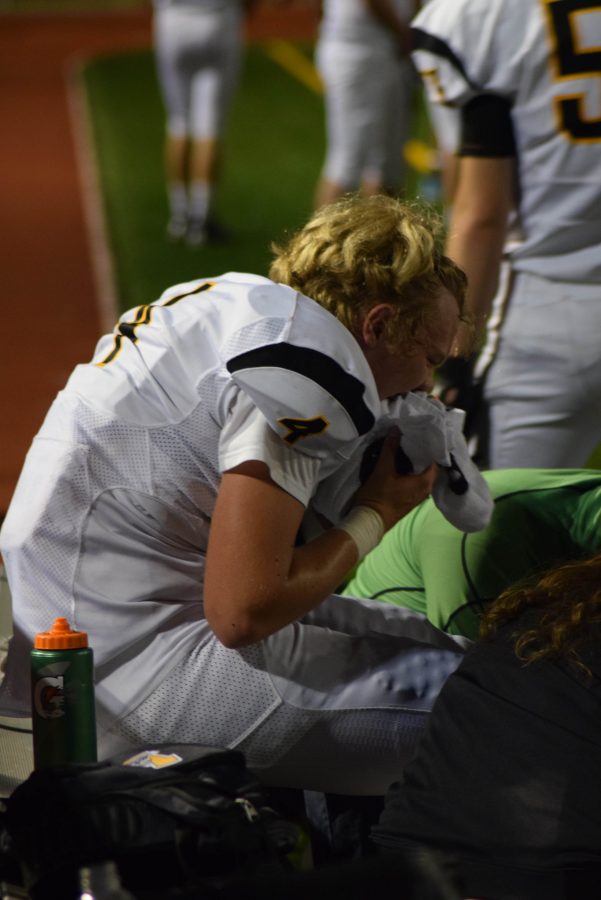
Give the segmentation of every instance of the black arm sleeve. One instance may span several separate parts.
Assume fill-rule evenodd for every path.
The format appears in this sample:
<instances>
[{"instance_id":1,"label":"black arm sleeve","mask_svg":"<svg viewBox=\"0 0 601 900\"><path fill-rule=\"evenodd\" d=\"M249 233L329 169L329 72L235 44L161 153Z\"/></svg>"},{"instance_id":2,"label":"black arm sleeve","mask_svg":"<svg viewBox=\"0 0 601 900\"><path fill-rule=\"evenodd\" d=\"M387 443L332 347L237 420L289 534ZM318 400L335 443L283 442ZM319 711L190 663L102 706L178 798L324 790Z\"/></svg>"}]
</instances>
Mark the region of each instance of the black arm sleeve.
<instances>
[{"instance_id":1,"label":"black arm sleeve","mask_svg":"<svg viewBox=\"0 0 601 900\"><path fill-rule=\"evenodd\" d=\"M516 155L516 149L511 110L511 104L508 99L494 94L483 94L469 101L461 110L461 139L458 155L474 157L511 157Z\"/></svg>"}]
</instances>

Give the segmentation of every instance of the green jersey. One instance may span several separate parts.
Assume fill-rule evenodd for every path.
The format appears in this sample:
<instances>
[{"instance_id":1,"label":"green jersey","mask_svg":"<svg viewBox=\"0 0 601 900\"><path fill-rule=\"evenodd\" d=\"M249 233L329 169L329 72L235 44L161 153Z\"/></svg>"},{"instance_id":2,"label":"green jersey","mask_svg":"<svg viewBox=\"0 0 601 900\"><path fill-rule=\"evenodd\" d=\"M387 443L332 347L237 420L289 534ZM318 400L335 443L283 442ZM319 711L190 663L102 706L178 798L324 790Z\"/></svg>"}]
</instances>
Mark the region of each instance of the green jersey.
<instances>
[{"instance_id":1,"label":"green jersey","mask_svg":"<svg viewBox=\"0 0 601 900\"><path fill-rule=\"evenodd\" d=\"M601 470L570 470L506 469L483 473L496 503L490 525L477 533L464 533L450 525L430 499L422 503L387 533L379 544L359 565L344 590L345 595L375 598L421 612L436 626L451 633L477 637L480 613L486 604L514 582L539 574L556 563L595 554L601 547Z\"/></svg>"}]
</instances>

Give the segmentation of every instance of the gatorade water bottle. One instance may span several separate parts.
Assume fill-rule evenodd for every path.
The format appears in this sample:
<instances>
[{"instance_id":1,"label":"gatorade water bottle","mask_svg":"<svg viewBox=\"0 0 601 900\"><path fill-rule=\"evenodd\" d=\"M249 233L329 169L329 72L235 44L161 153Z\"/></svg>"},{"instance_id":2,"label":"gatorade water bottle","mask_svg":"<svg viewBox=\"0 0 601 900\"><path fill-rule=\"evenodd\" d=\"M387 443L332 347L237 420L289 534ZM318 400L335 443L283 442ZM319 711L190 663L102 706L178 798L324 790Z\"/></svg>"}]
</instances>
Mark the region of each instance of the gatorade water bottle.
<instances>
[{"instance_id":1,"label":"gatorade water bottle","mask_svg":"<svg viewBox=\"0 0 601 900\"><path fill-rule=\"evenodd\" d=\"M35 769L55 764L74 762L96 761L97 754L93 673L93 654L85 632L73 631L66 618L57 618L48 632L39 633L35 636L34 648L31 652L32 719L34 762Z\"/></svg>"}]
</instances>

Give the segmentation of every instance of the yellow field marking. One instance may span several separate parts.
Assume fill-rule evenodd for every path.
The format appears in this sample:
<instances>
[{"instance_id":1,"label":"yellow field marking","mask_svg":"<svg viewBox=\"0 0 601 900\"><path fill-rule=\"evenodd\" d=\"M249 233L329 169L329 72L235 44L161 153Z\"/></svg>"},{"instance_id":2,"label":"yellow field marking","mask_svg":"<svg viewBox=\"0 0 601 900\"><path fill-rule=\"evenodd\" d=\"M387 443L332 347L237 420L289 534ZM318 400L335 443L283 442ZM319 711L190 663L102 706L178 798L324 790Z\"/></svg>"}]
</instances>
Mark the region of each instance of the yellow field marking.
<instances>
[{"instance_id":1,"label":"yellow field marking","mask_svg":"<svg viewBox=\"0 0 601 900\"><path fill-rule=\"evenodd\" d=\"M292 44L286 41L277 39L263 43L265 54L295 78L315 93L323 94L323 87L320 77L311 60Z\"/></svg>"},{"instance_id":2,"label":"yellow field marking","mask_svg":"<svg viewBox=\"0 0 601 900\"><path fill-rule=\"evenodd\" d=\"M262 43L265 54L298 81L319 95L323 95L323 85L319 75L311 59L304 55L295 45L283 40L276 39ZM438 161L436 149L417 139L410 139L405 144L403 154L406 161L412 168L420 174L428 174L438 169Z\"/></svg>"},{"instance_id":3,"label":"yellow field marking","mask_svg":"<svg viewBox=\"0 0 601 900\"><path fill-rule=\"evenodd\" d=\"M419 174L427 174L437 171L439 167L438 156L437 152L435 148L418 139L409 139L405 144L403 150L403 155L407 163Z\"/></svg>"}]
</instances>

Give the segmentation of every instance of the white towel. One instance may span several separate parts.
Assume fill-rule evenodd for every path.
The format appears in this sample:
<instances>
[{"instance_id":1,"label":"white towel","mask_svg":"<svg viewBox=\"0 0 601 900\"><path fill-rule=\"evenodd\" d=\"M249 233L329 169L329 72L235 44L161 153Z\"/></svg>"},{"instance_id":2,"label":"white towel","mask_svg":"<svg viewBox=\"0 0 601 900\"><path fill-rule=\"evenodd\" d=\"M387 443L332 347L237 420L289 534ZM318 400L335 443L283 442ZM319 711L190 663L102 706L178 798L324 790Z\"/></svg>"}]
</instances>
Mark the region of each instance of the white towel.
<instances>
[{"instance_id":1,"label":"white towel","mask_svg":"<svg viewBox=\"0 0 601 900\"><path fill-rule=\"evenodd\" d=\"M348 463L320 485L313 499L314 509L336 524L342 518L353 495L364 479L370 448L381 443L382 439L394 425L401 431L400 445L403 456L399 463L403 471L420 473L435 461L441 468L433 487L432 499L448 521L461 531L472 532L482 530L490 520L494 506L487 484L476 466L470 458L466 441L462 431L465 415L462 410L445 407L439 400L424 393L411 393L384 403L385 414L370 433L368 442L363 443L350 459Z\"/></svg>"},{"instance_id":2,"label":"white towel","mask_svg":"<svg viewBox=\"0 0 601 900\"><path fill-rule=\"evenodd\" d=\"M464 532L478 531L486 527L492 514L494 503L484 478L470 457L463 431L465 411L455 408L447 408L438 400L423 393L409 393L399 404L397 424L401 431L401 447L412 463L414 472L421 472L433 462L437 463L441 470L433 486L432 499L449 522Z\"/></svg>"}]
</instances>

